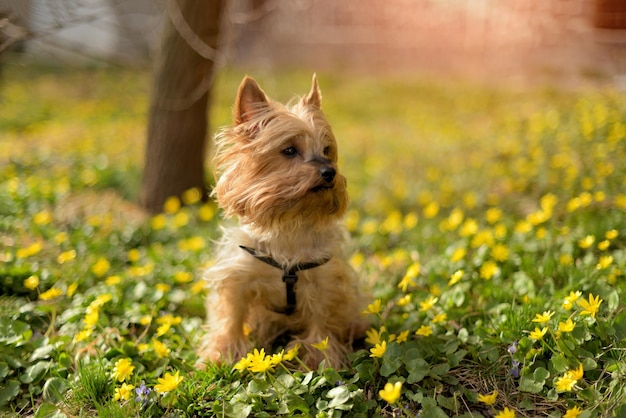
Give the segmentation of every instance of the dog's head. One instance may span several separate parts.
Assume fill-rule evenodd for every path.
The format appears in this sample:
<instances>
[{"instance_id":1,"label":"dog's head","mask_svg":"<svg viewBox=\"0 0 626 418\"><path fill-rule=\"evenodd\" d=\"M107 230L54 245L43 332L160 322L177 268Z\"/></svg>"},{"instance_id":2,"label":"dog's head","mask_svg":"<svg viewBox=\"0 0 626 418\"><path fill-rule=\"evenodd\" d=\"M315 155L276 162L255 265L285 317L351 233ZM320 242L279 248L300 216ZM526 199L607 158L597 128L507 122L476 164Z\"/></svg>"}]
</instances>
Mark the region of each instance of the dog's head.
<instances>
[{"instance_id":1,"label":"dog's head","mask_svg":"<svg viewBox=\"0 0 626 418\"><path fill-rule=\"evenodd\" d=\"M337 165L338 154L336 141L330 126L321 109L321 92L314 74L310 93L285 106L270 100L253 79L245 76L239 87L234 107L234 126L222 130L217 137L216 163L217 183L213 193L227 216L239 215L241 221L262 228L274 228L283 225L301 225L314 226L342 216L347 206L346 179L339 173Z\"/></svg>"}]
</instances>

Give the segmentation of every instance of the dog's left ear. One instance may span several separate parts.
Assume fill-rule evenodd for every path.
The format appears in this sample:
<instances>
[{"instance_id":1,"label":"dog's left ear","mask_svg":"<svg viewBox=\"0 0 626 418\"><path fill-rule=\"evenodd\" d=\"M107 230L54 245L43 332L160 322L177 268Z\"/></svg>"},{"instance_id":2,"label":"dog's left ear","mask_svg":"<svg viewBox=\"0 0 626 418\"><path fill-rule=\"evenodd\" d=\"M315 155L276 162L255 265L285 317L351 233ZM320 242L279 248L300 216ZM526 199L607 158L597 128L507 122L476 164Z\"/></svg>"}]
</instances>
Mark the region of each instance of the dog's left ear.
<instances>
[{"instance_id":1,"label":"dog's left ear","mask_svg":"<svg viewBox=\"0 0 626 418\"><path fill-rule=\"evenodd\" d=\"M322 95L317 80L316 74L314 72L312 79L312 85L311 90L307 96L302 99L303 103L306 105L311 105L316 107L321 108Z\"/></svg>"}]
</instances>

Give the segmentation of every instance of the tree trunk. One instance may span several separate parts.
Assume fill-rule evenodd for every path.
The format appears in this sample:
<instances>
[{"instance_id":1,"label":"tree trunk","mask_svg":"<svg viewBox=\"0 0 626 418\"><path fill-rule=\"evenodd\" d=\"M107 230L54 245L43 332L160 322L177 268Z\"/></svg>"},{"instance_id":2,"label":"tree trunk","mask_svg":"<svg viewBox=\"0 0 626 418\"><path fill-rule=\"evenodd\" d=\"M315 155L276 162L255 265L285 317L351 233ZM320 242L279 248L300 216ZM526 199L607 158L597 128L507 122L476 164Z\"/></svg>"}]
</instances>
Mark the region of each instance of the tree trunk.
<instances>
[{"instance_id":1,"label":"tree trunk","mask_svg":"<svg viewBox=\"0 0 626 418\"><path fill-rule=\"evenodd\" d=\"M215 69L214 65L222 12L225 0L169 0L161 48L155 65L153 90L149 112L148 131L141 197L143 206L153 213L162 212L165 200L171 196L179 196L188 189L198 188L206 199L206 189L204 177L204 165L210 94Z\"/></svg>"}]
</instances>

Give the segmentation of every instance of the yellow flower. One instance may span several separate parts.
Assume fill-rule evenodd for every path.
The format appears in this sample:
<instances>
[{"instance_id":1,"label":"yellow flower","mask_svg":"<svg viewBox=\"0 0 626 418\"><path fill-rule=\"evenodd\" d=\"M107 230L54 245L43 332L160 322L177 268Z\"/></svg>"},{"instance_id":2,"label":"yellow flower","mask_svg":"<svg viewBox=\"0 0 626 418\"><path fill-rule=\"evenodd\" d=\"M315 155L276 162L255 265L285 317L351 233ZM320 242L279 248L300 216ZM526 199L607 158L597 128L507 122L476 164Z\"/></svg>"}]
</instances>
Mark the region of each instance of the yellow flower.
<instances>
[{"instance_id":1,"label":"yellow flower","mask_svg":"<svg viewBox=\"0 0 626 418\"><path fill-rule=\"evenodd\" d=\"M444 313L440 313L436 315L435 316L432 320L432 323L435 324L442 322L445 322L447 319L447 315L444 311Z\"/></svg>"},{"instance_id":2,"label":"yellow flower","mask_svg":"<svg viewBox=\"0 0 626 418\"><path fill-rule=\"evenodd\" d=\"M368 330L366 330L366 336L367 336L365 341L370 344L375 345L381 342L382 340L382 334L386 331L386 327L382 326L379 331L373 328Z\"/></svg>"},{"instance_id":3,"label":"yellow flower","mask_svg":"<svg viewBox=\"0 0 626 418\"><path fill-rule=\"evenodd\" d=\"M112 375L113 379L122 382L128 379L132 374L135 368L132 364L131 360L127 358L122 358L116 362Z\"/></svg>"},{"instance_id":4,"label":"yellow flower","mask_svg":"<svg viewBox=\"0 0 626 418\"><path fill-rule=\"evenodd\" d=\"M575 324L570 317L564 322L560 322L558 327L558 331L561 332L569 332L573 331L575 327Z\"/></svg>"},{"instance_id":5,"label":"yellow flower","mask_svg":"<svg viewBox=\"0 0 626 418\"><path fill-rule=\"evenodd\" d=\"M115 401L124 400L128 400L133 396L133 392L134 386L135 385L123 383L121 387L115 389L114 398Z\"/></svg>"},{"instance_id":6,"label":"yellow flower","mask_svg":"<svg viewBox=\"0 0 626 418\"><path fill-rule=\"evenodd\" d=\"M253 372L258 372L263 373L272 369L271 356L266 356L263 348L259 351L258 349L254 349L253 353L249 353L247 357L249 363L247 369Z\"/></svg>"},{"instance_id":7,"label":"yellow flower","mask_svg":"<svg viewBox=\"0 0 626 418\"><path fill-rule=\"evenodd\" d=\"M563 266L569 266L573 264L573 259L571 255L569 254L561 254L559 258L559 264Z\"/></svg>"},{"instance_id":8,"label":"yellow flower","mask_svg":"<svg viewBox=\"0 0 626 418\"><path fill-rule=\"evenodd\" d=\"M560 392L571 391L574 387L576 383L576 380L572 379L567 373L565 375L557 379L555 383L555 387L559 393Z\"/></svg>"},{"instance_id":9,"label":"yellow flower","mask_svg":"<svg viewBox=\"0 0 626 418\"><path fill-rule=\"evenodd\" d=\"M503 214L502 210L499 208L491 208L486 211L485 217L488 223L490 224L494 224L496 223L502 218Z\"/></svg>"},{"instance_id":10,"label":"yellow flower","mask_svg":"<svg viewBox=\"0 0 626 418\"><path fill-rule=\"evenodd\" d=\"M575 406L566 411L562 418L575 418L579 416L582 411L579 407Z\"/></svg>"},{"instance_id":11,"label":"yellow flower","mask_svg":"<svg viewBox=\"0 0 626 418\"><path fill-rule=\"evenodd\" d=\"M597 246L597 247L600 251L604 251L608 249L610 246L610 241L608 240L604 240L600 242L599 242Z\"/></svg>"},{"instance_id":12,"label":"yellow flower","mask_svg":"<svg viewBox=\"0 0 626 418\"><path fill-rule=\"evenodd\" d=\"M428 336L432 334L433 332L433 331L431 326L423 325L416 331L416 335L424 336Z\"/></svg>"},{"instance_id":13,"label":"yellow flower","mask_svg":"<svg viewBox=\"0 0 626 418\"><path fill-rule=\"evenodd\" d=\"M193 274L190 272L185 272L179 271L174 274L174 280L178 283L188 283L192 281L193 281Z\"/></svg>"},{"instance_id":14,"label":"yellow flower","mask_svg":"<svg viewBox=\"0 0 626 418\"><path fill-rule=\"evenodd\" d=\"M110 268L110 264L108 260L102 257L98 259L94 265L92 265L91 270L97 277L102 277Z\"/></svg>"},{"instance_id":15,"label":"yellow flower","mask_svg":"<svg viewBox=\"0 0 626 418\"><path fill-rule=\"evenodd\" d=\"M329 337L326 337L326 338L317 343L314 343L311 345L320 351L325 351L328 347L328 343Z\"/></svg>"},{"instance_id":16,"label":"yellow flower","mask_svg":"<svg viewBox=\"0 0 626 418\"><path fill-rule=\"evenodd\" d=\"M241 371L247 370L250 364L250 360L247 355L246 357L241 358L233 367L236 370Z\"/></svg>"},{"instance_id":17,"label":"yellow flower","mask_svg":"<svg viewBox=\"0 0 626 418\"><path fill-rule=\"evenodd\" d=\"M183 377L179 376L179 371L176 371L175 374L165 373L165 377L157 379L159 383L153 387L159 393L165 393L173 391L182 381Z\"/></svg>"},{"instance_id":18,"label":"yellow flower","mask_svg":"<svg viewBox=\"0 0 626 418\"><path fill-rule=\"evenodd\" d=\"M27 289L32 290L36 289L38 286L40 281L38 276L34 275L31 275L31 276L24 280L23 284Z\"/></svg>"},{"instance_id":19,"label":"yellow flower","mask_svg":"<svg viewBox=\"0 0 626 418\"><path fill-rule=\"evenodd\" d=\"M401 307L408 305L411 301L412 297L410 294L406 294L397 301L397 305Z\"/></svg>"},{"instance_id":20,"label":"yellow flower","mask_svg":"<svg viewBox=\"0 0 626 418\"><path fill-rule=\"evenodd\" d=\"M396 340L398 343L402 343L408 340L409 330L405 330L405 331L400 332Z\"/></svg>"},{"instance_id":21,"label":"yellow flower","mask_svg":"<svg viewBox=\"0 0 626 418\"><path fill-rule=\"evenodd\" d=\"M496 244L491 250L491 257L498 261L504 262L505 261L509 258L509 251L507 247L505 245L501 244Z\"/></svg>"},{"instance_id":22,"label":"yellow flower","mask_svg":"<svg viewBox=\"0 0 626 418\"><path fill-rule=\"evenodd\" d=\"M480 277L486 280L488 280L492 278L498 271L498 267L496 263L492 261L486 261L481 267L479 273Z\"/></svg>"},{"instance_id":23,"label":"yellow flower","mask_svg":"<svg viewBox=\"0 0 626 418\"><path fill-rule=\"evenodd\" d=\"M587 249L591 247L595 241L595 237L592 235L587 235L586 237L578 241L578 243L579 247L583 249Z\"/></svg>"},{"instance_id":24,"label":"yellow flower","mask_svg":"<svg viewBox=\"0 0 626 418\"><path fill-rule=\"evenodd\" d=\"M423 214L425 218L430 219L434 218L438 213L440 208L438 203L436 202L430 202L424 207L423 212Z\"/></svg>"},{"instance_id":25,"label":"yellow flower","mask_svg":"<svg viewBox=\"0 0 626 418\"><path fill-rule=\"evenodd\" d=\"M574 303L582 296L582 292L580 291L573 292L573 291L569 293L569 294L564 300L562 307L566 310L571 310L573 306Z\"/></svg>"},{"instance_id":26,"label":"yellow flower","mask_svg":"<svg viewBox=\"0 0 626 418\"><path fill-rule=\"evenodd\" d=\"M170 352L170 349L163 343L155 339L153 339L152 344L154 349L156 353L159 358L163 358L168 356Z\"/></svg>"},{"instance_id":27,"label":"yellow flower","mask_svg":"<svg viewBox=\"0 0 626 418\"><path fill-rule=\"evenodd\" d=\"M185 204L190 205L192 205L199 202L202 196L200 190L197 188L192 188L183 192L182 196L182 200Z\"/></svg>"},{"instance_id":28,"label":"yellow flower","mask_svg":"<svg viewBox=\"0 0 626 418\"><path fill-rule=\"evenodd\" d=\"M599 261L596 267L597 270L601 270L606 269L612 265L613 261L613 257L609 255L605 256L600 257Z\"/></svg>"},{"instance_id":29,"label":"yellow flower","mask_svg":"<svg viewBox=\"0 0 626 418\"><path fill-rule=\"evenodd\" d=\"M364 313L369 314L377 314L380 312L381 308L381 301L380 299L376 299L373 303L369 304L367 308L364 312Z\"/></svg>"},{"instance_id":30,"label":"yellow flower","mask_svg":"<svg viewBox=\"0 0 626 418\"><path fill-rule=\"evenodd\" d=\"M210 221L214 217L215 211L214 207L212 205L208 204L203 204L198 211L198 216L201 221L206 222Z\"/></svg>"},{"instance_id":31,"label":"yellow flower","mask_svg":"<svg viewBox=\"0 0 626 418\"><path fill-rule=\"evenodd\" d=\"M460 247L454 250L451 257L451 261L453 262L457 262L463 260L467 253L467 249Z\"/></svg>"},{"instance_id":32,"label":"yellow flower","mask_svg":"<svg viewBox=\"0 0 626 418\"><path fill-rule=\"evenodd\" d=\"M68 250L70 251L62 252L57 258L57 263L62 264L66 263L75 259L77 254L75 250Z\"/></svg>"},{"instance_id":33,"label":"yellow flower","mask_svg":"<svg viewBox=\"0 0 626 418\"><path fill-rule=\"evenodd\" d=\"M448 286L452 286L457 283L462 279L464 274L464 270L460 269L459 269L451 275L448 284Z\"/></svg>"},{"instance_id":34,"label":"yellow flower","mask_svg":"<svg viewBox=\"0 0 626 418\"><path fill-rule=\"evenodd\" d=\"M92 330L90 329L84 329L80 331L74 336L73 343L74 341L74 343L82 341L87 339L92 334Z\"/></svg>"},{"instance_id":35,"label":"yellow flower","mask_svg":"<svg viewBox=\"0 0 626 418\"><path fill-rule=\"evenodd\" d=\"M49 212L44 210L35 214L32 219L34 224L42 226L44 226L48 224L52 221L52 216Z\"/></svg>"},{"instance_id":36,"label":"yellow flower","mask_svg":"<svg viewBox=\"0 0 626 418\"><path fill-rule=\"evenodd\" d=\"M478 224L476 220L469 218L463 223L459 231L459 235L462 237L465 237L473 235L477 233L478 229Z\"/></svg>"},{"instance_id":37,"label":"yellow flower","mask_svg":"<svg viewBox=\"0 0 626 418\"><path fill-rule=\"evenodd\" d=\"M156 231L157 230L164 229L167 224L167 218L166 216L162 214L158 214L158 215L153 216L150 223L152 229Z\"/></svg>"},{"instance_id":38,"label":"yellow flower","mask_svg":"<svg viewBox=\"0 0 626 418\"><path fill-rule=\"evenodd\" d=\"M575 381L581 380L583 378L584 372L582 363L580 363L578 367L576 369L570 370L565 374Z\"/></svg>"},{"instance_id":39,"label":"yellow flower","mask_svg":"<svg viewBox=\"0 0 626 418\"><path fill-rule=\"evenodd\" d=\"M114 275L115 276L110 276L105 279L105 284L108 286L113 286L122 282L120 281L122 280L120 276Z\"/></svg>"},{"instance_id":40,"label":"yellow flower","mask_svg":"<svg viewBox=\"0 0 626 418\"><path fill-rule=\"evenodd\" d=\"M416 284L414 280L419 274L421 269L421 266L419 262L415 262L409 266L405 275L398 285L398 287L405 293L410 286L415 286Z\"/></svg>"},{"instance_id":41,"label":"yellow flower","mask_svg":"<svg viewBox=\"0 0 626 418\"><path fill-rule=\"evenodd\" d=\"M374 347L370 349L371 354L370 357L376 358L380 358L385 354L387 346L387 342L386 341L382 341L382 342L378 344Z\"/></svg>"},{"instance_id":42,"label":"yellow flower","mask_svg":"<svg viewBox=\"0 0 626 418\"><path fill-rule=\"evenodd\" d=\"M298 345L297 343L294 347L289 350L283 355L283 359L286 361L291 361L295 358L296 358L300 347L299 343Z\"/></svg>"},{"instance_id":43,"label":"yellow flower","mask_svg":"<svg viewBox=\"0 0 626 418\"><path fill-rule=\"evenodd\" d=\"M536 327L535 330L530 332L529 337L534 340L541 340L547 332L549 328L545 327L540 330L540 329Z\"/></svg>"},{"instance_id":44,"label":"yellow flower","mask_svg":"<svg viewBox=\"0 0 626 418\"><path fill-rule=\"evenodd\" d=\"M554 314L556 312L550 311L544 311L543 314L536 314L535 318L531 321L533 322L540 323L545 323L549 322L551 318Z\"/></svg>"},{"instance_id":45,"label":"yellow flower","mask_svg":"<svg viewBox=\"0 0 626 418\"><path fill-rule=\"evenodd\" d=\"M582 315L589 315L595 319L595 315L599 310L599 308L603 300L597 296L594 298L593 294L589 293L589 300L587 301L583 299L576 302L584 310L579 313Z\"/></svg>"},{"instance_id":46,"label":"yellow flower","mask_svg":"<svg viewBox=\"0 0 626 418\"><path fill-rule=\"evenodd\" d=\"M172 196L168 198L167 198L163 206L164 213L171 214L177 213L181 206L181 203L177 196Z\"/></svg>"},{"instance_id":47,"label":"yellow flower","mask_svg":"<svg viewBox=\"0 0 626 418\"><path fill-rule=\"evenodd\" d=\"M380 398L384 400L390 404L395 404L400 397L402 386L402 382L397 382L393 384L389 382L385 384L384 389L379 391Z\"/></svg>"},{"instance_id":48,"label":"yellow flower","mask_svg":"<svg viewBox=\"0 0 626 418\"><path fill-rule=\"evenodd\" d=\"M130 250L129 250L127 254L127 257L130 262L136 262L140 259L141 255L141 253L138 249L134 248Z\"/></svg>"},{"instance_id":49,"label":"yellow flower","mask_svg":"<svg viewBox=\"0 0 626 418\"><path fill-rule=\"evenodd\" d=\"M85 316L83 320L84 323L86 328L92 328L96 326L99 318L99 313L97 309L90 309L88 308Z\"/></svg>"},{"instance_id":50,"label":"yellow flower","mask_svg":"<svg viewBox=\"0 0 626 418\"><path fill-rule=\"evenodd\" d=\"M431 296L425 301L419 302L420 308L419 310L422 312L425 312L431 309L435 304L438 300L439 299L433 296Z\"/></svg>"},{"instance_id":51,"label":"yellow flower","mask_svg":"<svg viewBox=\"0 0 626 418\"><path fill-rule=\"evenodd\" d=\"M606 239L611 240L616 239L619 234L617 230L613 229L606 232L605 237Z\"/></svg>"},{"instance_id":52,"label":"yellow flower","mask_svg":"<svg viewBox=\"0 0 626 418\"><path fill-rule=\"evenodd\" d=\"M487 406L491 406L495 404L498 393L498 392L499 391L495 390L490 394L485 395L481 394L478 394L478 401L483 403L487 405Z\"/></svg>"},{"instance_id":53,"label":"yellow flower","mask_svg":"<svg viewBox=\"0 0 626 418\"><path fill-rule=\"evenodd\" d=\"M504 410L496 414L494 418L515 418L516 415L515 414L514 410L511 410L507 407L505 407Z\"/></svg>"},{"instance_id":54,"label":"yellow flower","mask_svg":"<svg viewBox=\"0 0 626 418\"><path fill-rule=\"evenodd\" d=\"M167 293L170 289L171 291L171 287L169 284L163 283L157 283L155 286L156 290L161 291L159 292Z\"/></svg>"},{"instance_id":55,"label":"yellow flower","mask_svg":"<svg viewBox=\"0 0 626 418\"><path fill-rule=\"evenodd\" d=\"M62 295L63 291L60 289L54 287L40 294L39 297L40 300L47 301L55 298Z\"/></svg>"}]
</instances>

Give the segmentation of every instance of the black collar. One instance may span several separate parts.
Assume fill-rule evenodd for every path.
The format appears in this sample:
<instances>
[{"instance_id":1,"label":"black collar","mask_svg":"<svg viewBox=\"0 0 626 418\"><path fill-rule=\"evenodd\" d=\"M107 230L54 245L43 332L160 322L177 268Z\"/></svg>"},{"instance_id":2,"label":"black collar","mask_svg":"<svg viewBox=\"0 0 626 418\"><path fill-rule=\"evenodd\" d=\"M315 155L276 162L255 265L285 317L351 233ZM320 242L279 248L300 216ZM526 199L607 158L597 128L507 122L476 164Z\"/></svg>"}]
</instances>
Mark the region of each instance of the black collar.
<instances>
[{"instance_id":1,"label":"black collar","mask_svg":"<svg viewBox=\"0 0 626 418\"><path fill-rule=\"evenodd\" d=\"M295 285L298 279L297 272L318 267L324 264L330 260L330 257L321 260L317 262L313 262L301 264L297 264L290 269L286 269L279 263L271 257L259 254L255 249L241 245L239 247L247 252L260 261L279 269L283 271L282 279L286 286L286 300L287 304L285 309L277 312L289 315L293 314L296 309L296 300Z\"/></svg>"}]
</instances>

